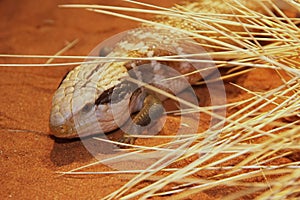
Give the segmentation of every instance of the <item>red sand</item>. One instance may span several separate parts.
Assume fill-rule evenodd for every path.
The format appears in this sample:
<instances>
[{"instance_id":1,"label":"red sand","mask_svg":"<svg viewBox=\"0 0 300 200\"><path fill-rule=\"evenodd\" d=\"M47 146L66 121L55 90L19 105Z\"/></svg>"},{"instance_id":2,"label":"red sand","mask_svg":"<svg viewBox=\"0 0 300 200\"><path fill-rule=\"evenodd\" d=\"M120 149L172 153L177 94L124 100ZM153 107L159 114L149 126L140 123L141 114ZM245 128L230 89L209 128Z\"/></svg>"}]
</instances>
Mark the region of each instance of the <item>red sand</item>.
<instances>
[{"instance_id":1,"label":"red sand","mask_svg":"<svg viewBox=\"0 0 300 200\"><path fill-rule=\"evenodd\" d=\"M99 199L117 189L128 181L128 175L122 175L80 176L76 177L61 176L55 172L62 171L67 171L91 162L95 160L85 149L80 141L68 142L62 142L56 141L47 134L49 132L48 123L52 96L65 73L72 67L0 67L1 80L0 113L0 129L25 129L38 131L42 133L26 132L12 132L5 130L0 131L0 162L1 186L0 193L1 199ZM53 55L67 44L78 37L79 43L63 55L86 55L101 41L121 31L136 27L137 23L122 19L94 13L79 9L58 8L58 4L71 3L92 3L117 5L118 1L109 4L104 1L62 1L54 0L41 2L36 0L27 1L4 0L0 2L0 15L1 19L0 28L0 53L20 54ZM253 90L269 89L278 84L274 78L269 81L262 79L268 73L274 76L274 72L268 70L256 71L238 78L238 82ZM239 189L221 187L196 195L202 199L213 199ZM1 58L0 63L44 63L46 59L15 59ZM229 98L238 99L241 91L231 87L229 91ZM101 171L110 170L104 165L99 165L96 170ZM159 3L165 6L171 6L172 2ZM288 162L288 159L283 158L282 162ZM173 127L166 127L166 131Z\"/></svg>"}]
</instances>

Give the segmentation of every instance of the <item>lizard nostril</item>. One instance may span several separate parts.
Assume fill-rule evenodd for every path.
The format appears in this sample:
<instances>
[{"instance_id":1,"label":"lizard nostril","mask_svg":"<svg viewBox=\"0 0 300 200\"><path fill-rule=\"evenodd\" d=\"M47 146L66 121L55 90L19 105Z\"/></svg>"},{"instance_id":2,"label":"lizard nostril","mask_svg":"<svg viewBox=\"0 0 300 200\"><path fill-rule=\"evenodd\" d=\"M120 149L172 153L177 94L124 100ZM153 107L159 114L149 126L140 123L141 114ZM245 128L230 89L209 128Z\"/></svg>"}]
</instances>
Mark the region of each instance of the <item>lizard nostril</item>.
<instances>
[{"instance_id":1,"label":"lizard nostril","mask_svg":"<svg viewBox=\"0 0 300 200\"><path fill-rule=\"evenodd\" d=\"M66 129L65 126L60 126L57 128L61 131L59 132L65 132Z\"/></svg>"}]
</instances>

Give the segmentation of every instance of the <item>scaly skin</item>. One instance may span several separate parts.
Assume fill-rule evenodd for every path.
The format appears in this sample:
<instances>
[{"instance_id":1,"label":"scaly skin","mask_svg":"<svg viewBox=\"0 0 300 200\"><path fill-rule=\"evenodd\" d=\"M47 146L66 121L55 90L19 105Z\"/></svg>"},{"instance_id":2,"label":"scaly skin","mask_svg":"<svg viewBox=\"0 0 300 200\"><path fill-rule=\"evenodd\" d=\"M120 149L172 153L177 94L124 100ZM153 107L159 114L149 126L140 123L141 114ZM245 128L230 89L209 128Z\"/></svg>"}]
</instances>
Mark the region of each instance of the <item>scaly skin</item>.
<instances>
[{"instance_id":1,"label":"scaly skin","mask_svg":"<svg viewBox=\"0 0 300 200\"><path fill-rule=\"evenodd\" d=\"M174 81L170 83L158 83L161 79L170 77L170 72L165 68L159 65L166 65L176 70L185 74L191 72L196 69L189 63L164 62L142 61L136 60L134 61L120 61L101 63L90 63L78 66L68 74L59 87L54 95L50 119L50 128L53 135L63 138L71 138L81 136L93 134L93 126L99 123L101 127L101 132L108 132L113 130L124 124L128 120L129 116L124 115L128 107L130 113L141 110L133 120L133 123L142 126L147 125L144 118L148 116L147 112L149 111L151 107L160 104L157 97L149 91L142 87L137 90L138 86L125 80L129 77L149 83L166 90L173 88L172 92L176 94L181 91L186 87L180 80ZM164 30L143 28L132 31L128 33L123 41L118 43L114 50L105 57L113 57L119 56L128 57L143 57L168 56L177 55L181 52L182 41L176 41L175 36L170 36L170 32ZM199 73L187 76L187 80L192 83L197 81L201 78ZM143 35L142 44L136 44L136 39L139 35ZM152 115L159 117L162 113L160 109L154 109L158 111ZM146 100L150 95L152 100ZM167 36L168 40L162 39ZM164 41L163 45L160 41ZM182 37L177 34L176 36ZM159 49L163 47L163 50Z\"/></svg>"},{"instance_id":2,"label":"scaly skin","mask_svg":"<svg viewBox=\"0 0 300 200\"><path fill-rule=\"evenodd\" d=\"M121 88L127 77L135 77L140 80L149 79L146 81L151 82L156 79L160 79L164 78L167 72L163 70L151 61L126 61L121 61L109 62L100 64L96 63L89 63L81 65L70 71L57 90L53 97L50 119L50 126L51 132L54 136L62 138L70 138L94 134L96 129L101 125L101 131L105 133L116 129L127 121L129 116L123 114L129 106L130 113L141 110L133 120L135 124L143 126L148 123L143 123L147 117L151 106L159 104L156 97L149 93L145 88L141 88L139 92L131 91L125 93L120 97L114 97L119 100L113 102L110 96L114 87ZM184 17L164 16L158 16L152 21L162 24L174 27L179 30L184 30L186 34L175 34L176 30L165 31L150 25L143 25L148 28L133 31L128 34L123 40L118 43L106 57L145 57L168 56L177 55L183 53L194 53L197 45L186 44L185 39L180 41L180 37L187 37L187 33L195 33L199 30L204 31L210 31L204 36L212 36L214 37L222 35L216 31L212 34L211 21L205 25L192 20L194 18L188 18ZM186 3L181 6L173 7L181 11L186 10L190 12L201 13L207 15L232 13L232 7L227 5L232 1L225 1L219 0L215 1L207 0ZM233 44L238 47L234 42L227 39L218 39L206 40L198 39L193 42L203 45L225 46L228 48ZM174 62L161 62L183 74L189 73L195 71L195 67L188 63L183 64ZM198 73L187 76L187 80L192 84L209 75L213 71L212 70L199 74ZM152 76L147 77L149 73L142 71L139 72L138 66L142 64L149 64ZM243 27L228 25L223 26L234 31L243 30ZM184 89L183 85L178 84L174 86L176 94ZM255 9L256 4L252 2L240 1ZM204 50L208 51L218 51L211 47ZM161 110L157 109L156 117L159 118ZM231 16L227 18L236 22L235 17ZM162 85L163 90L170 86ZM135 71L132 75L128 72L131 70ZM152 101L145 101L148 97ZM122 89L117 93L121 93Z\"/></svg>"}]
</instances>

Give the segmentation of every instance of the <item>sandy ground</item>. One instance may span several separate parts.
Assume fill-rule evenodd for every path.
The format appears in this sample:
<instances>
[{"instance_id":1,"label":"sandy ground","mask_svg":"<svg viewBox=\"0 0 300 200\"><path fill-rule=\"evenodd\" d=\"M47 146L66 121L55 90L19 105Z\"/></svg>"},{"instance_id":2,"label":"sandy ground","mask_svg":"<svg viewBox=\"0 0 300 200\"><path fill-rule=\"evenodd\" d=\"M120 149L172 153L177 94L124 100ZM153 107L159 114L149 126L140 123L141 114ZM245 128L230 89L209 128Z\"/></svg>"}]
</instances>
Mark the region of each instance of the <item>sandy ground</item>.
<instances>
[{"instance_id":1,"label":"sandy ground","mask_svg":"<svg viewBox=\"0 0 300 200\"><path fill-rule=\"evenodd\" d=\"M84 147L80 141L66 141L56 140L48 135L49 131L48 124L52 96L62 78L72 67L0 67L0 74L0 104L0 128L5 129L0 131L0 166L1 184L0 193L1 199L99 199L114 191L128 181L128 175L77 176L77 177L62 176L56 172L65 171L90 163L95 160ZM58 8L58 4L71 3L96 3L105 5L107 1L70 1L50 0L46 1L28 0L24 1L12 0L0 0L0 53L15 54L53 55L75 39L80 41L63 55L86 55L101 41L121 31L136 27L137 23L126 20L77 9ZM246 85L248 89L256 89L263 90L272 88L278 85L279 77L275 76L274 72L267 70L257 70L241 77L236 80L238 83ZM196 195L202 199L214 199L239 189L220 186L221 187ZM0 63L44 63L47 59L0 58ZM228 85L228 98L237 99L242 92ZM110 170L106 165L98 165L97 170L104 171ZM276 77L268 82L262 78L266 75ZM173 2L168 1L159 4L169 7ZM7 129L30 130L34 131L11 131ZM120 1L114 1L109 5L119 5ZM282 158L281 163L289 162L288 158ZM164 128L167 130L172 129L172 123L169 123L169 127Z\"/></svg>"}]
</instances>

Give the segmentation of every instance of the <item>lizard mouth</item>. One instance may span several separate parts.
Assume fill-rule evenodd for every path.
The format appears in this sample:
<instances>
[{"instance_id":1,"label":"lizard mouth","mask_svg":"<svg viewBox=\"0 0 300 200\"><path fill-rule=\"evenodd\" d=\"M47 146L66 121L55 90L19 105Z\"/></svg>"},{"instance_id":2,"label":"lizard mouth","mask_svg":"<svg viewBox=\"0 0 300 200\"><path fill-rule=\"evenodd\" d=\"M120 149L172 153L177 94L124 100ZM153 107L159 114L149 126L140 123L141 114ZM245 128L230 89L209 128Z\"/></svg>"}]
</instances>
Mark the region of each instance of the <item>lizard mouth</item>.
<instances>
[{"instance_id":1,"label":"lizard mouth","mask_svg":"<svg viewBox=\"0 0 300 200\"><path fill-rule=\"evenodd\" d=\"M57 125L51 125L50 123L50 134L54 136L54 137L61 138L74 138L78 137L78 136L77 132L72 128L74 127L67 124Z\"/></svg>"}]
</instances>

